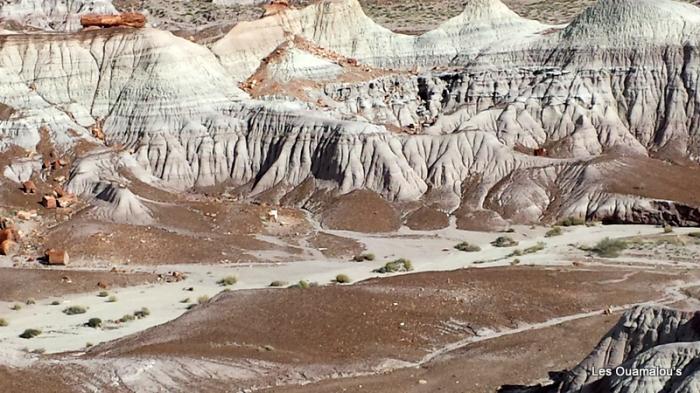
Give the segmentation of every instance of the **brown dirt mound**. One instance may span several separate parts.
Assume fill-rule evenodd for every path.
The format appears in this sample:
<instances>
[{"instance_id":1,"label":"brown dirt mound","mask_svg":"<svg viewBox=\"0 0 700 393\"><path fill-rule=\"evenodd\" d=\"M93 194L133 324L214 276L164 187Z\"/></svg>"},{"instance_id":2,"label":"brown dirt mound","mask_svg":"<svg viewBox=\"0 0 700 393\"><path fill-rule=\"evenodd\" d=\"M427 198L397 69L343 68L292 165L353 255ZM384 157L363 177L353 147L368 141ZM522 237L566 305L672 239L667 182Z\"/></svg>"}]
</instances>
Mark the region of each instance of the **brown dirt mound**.
<instances>
[{"instance_id":1,"label":"brown dirt mound","mask_svg":"<svg viewBox=\"0 0 700 393\"><path fill-rule=\"evenodd\" d=\"M445 228L449 225L449 218L447 214L434 208L424 206L410 213L405 219L405 223L410 229L417 230L437 230Z\"/></svg>"},{"instance_id":2,"label":"brown dirt mound","mask_svg":"<svg viewBox=\"0 0 700 393\"><path fill-rule=\"evenodd\" d=\"M361 253L364 249L363 245L355 240L342 237L323 232L319 232L309 239L309 243L314 247L321 250L324 256L332 258L352 257Z\"/></svg>"},{"instance_id":3,"label":"brown dirt mound","mask_svg":"<svg viewBox=\"0 0 700 393\"><path fill-rule=\"evenodd\" d=\"M102 282L112 287L122 287L138 285L156 281L156 276L148 273L125 273L99 272L47 269L40 268L34 269L0 268L0 301L24 301L30 298L39 299L60 296L67 294L95 291L99 290L97 283ZM70 282L63 281L64 276L70 278Z\"/></svg>"},{"instance_id":4,"label":"brown dirt mound","mask_svg":"<svg viewBox=\"0 0 700 393\"><path fill-rule=\"evenodd\" d=\"M343 230L347 230L364 233L373 233L392 232L397 230L401 227L400 213L390 203L374 192L363 190L358 190L335 198L321 214L320 222L325 228Z\"/></svg>"},{"instance_id":5,"label":"brown dirt mound","mask_svg":"<svg viewBox=\"0 0 700 393\"><path fill-rule=\"evenodd\" d=\"M572 269L551 269L523 267L461 270L450 272L416 274L369 281L350 286L335 286L300 289L239 291L221 294L210 302L194 309L176 320L136 335L96 347L90 354L96 356L143 355L257 359L298 366L317 364L338 365L343 368L360 365L371 365L388 358L415 361L425 355L429 349L466 337L483 328L495 329L514 328L524 323L541 322L555 317L604 308L611 304L627 304L659 296L664 284L680 276L639 272L620 282L614 280L625 278L626 270L587 271Z\"/></svg>"}]
</instances>

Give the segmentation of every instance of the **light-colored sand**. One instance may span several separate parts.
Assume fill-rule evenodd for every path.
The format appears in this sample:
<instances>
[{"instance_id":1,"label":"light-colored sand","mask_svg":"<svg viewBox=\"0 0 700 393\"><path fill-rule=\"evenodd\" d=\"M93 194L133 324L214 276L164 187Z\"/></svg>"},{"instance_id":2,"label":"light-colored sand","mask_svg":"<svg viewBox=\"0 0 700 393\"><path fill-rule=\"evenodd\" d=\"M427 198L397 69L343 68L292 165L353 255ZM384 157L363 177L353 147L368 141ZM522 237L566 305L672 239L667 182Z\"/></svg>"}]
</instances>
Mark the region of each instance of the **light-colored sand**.
<instances>
[{"instance_id":1,"label":"light-colored sand","mask_svg":"<svg viewBox=\"0 0 700 393\"><path fill-rule=\"evenodd\" d=\"M43 349L50 353L83 349L88 342L93 344L122 337L174 319L186 311L187 304L180 301L186 298L195 303L200 296L213 296L225 289L216 282L227 275L236 275L240 281L231 290L264 288L276 279L294 283L302 279L327 285L340 273L348 274L354 281L380 276L372 271L387 261L400 257L411 258L416 272L452 270L467 267L507 266L513 258L506 258L515 248L496 248L488 244L501 234L462 231L451 228L434 232L417 232L403 229L396 235L366 235L337 231L332 234L353 238L365 244L377 257L376 261L362 263L334 260L313 260L283 264L221 265L214 266L194 265L161 266L157 270L164 272L176 270L186 272L188 279L179 283L144 285L110 291L119 301L109 304L105 298L97 296L98 292L67 296L60 299L62 305L49 305L53 299L43 300L34 305L24 305L20 311L10 311L11 303L0 303L0 316L8 320L10 326L0 328L0 345L4 350ZM518 248L523 249L542 241L547 244L546 249L536 254L520 257L522 264L553 265L571 263L574 250L569 243L592 244L606 237L616 238L660 233L661 229L651 226L606 226L582 227L565 228L564 236L545 238L546 228L515 227L516 233L506 234L520 241ZM94 329L82 325L90 318L97 317L104 321L117 319L143 307L150 308L151 314L146 318L128 322L115 329ZM482 251L477 253L465 253L454 250L453 246L461 241L467 241L482 246ZM88 307L87 313L73 316L63 315L62 310L72 304ZM26 328L37 328L43 331L42 335L29 341L17 337ZM679 235L691 229L677 229ZM494 262L474 264L485 260ZM192 292L183 289L194 287ZM147 272L153 269L144 267Z\"/></svg>"}]
</instances>

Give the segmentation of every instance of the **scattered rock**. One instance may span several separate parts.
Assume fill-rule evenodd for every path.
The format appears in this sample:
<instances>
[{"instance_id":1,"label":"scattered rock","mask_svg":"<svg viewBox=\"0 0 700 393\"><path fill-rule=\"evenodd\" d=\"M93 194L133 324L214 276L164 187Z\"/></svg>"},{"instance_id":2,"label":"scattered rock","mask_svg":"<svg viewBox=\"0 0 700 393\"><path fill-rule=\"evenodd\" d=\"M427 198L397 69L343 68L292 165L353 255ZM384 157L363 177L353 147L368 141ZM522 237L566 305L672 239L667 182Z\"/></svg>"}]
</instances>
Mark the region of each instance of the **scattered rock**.
<instances>
[{"instance_id":1,"label":"scattered rock","mask_svg":"<svg viewBox=\"0 0 700 393\"><path fill-rule=\"evenodd\" d=\"M13 227L7 227L7 228L0 230L0 242L4 242L4 241L8 240L16 242L19 241L20 237L19 231L18 231Z\"/></svg>"},{"instance_id":2,"label":"scattered rock","mask_svg":"<svg viewBox=\"0 0 700 393\"><path fill-rule=\"evenodd\" d=\"M37 188L34 182L30 180L29 180L23 183L23 192L27 194L34 194L37 192Z\"/></svg>"},{"instance_id":3,"label":"scattered rock","mask_svg":"<svg viewBox=\"0 0 700 393\"><path fill-rule=\"evenodd\" d=\"M57 265L64 266L69 263L69 257L68 253L64 250L58 249L48 249L45 254L46 260L47 265Z\"/></svg>"},{"instance_id":4,"label":"scattered rock","mask_svg":"<svg viewBox=\"0 0 700 393\"><path fill-rule=\"evenodd\" d=\"M21 210L16 213L16 217L21 220L25 221L30 220L38 216L36 210L24 211Z\"/></svg>"},{"instance_id":5,"label":"scattered rock","mask_svg":"<svg viewBox=\"0 0 700 393\"><path fill-rule=\"evenodd\" d=\"M146 22L146 18L142 13L128 12L117 15L112 15L90 14L81 16L80 23L84 28L91 27L109 28L112 27L124 27L141 28L145 27Z\"/></svg>"},{"instance_id":6,"label":"scattered rock","mask_svg":"<svg viewBox=\"0 0 700 393\"><path fill-rule=\"evenodd\" d=\"M51 195L44 195L41 202L44 207L48 209L56 209L57 207L57 201L55 197Z\"/></svg>"},{"instance_id":7,"label":"scattered rock","mask_svg":"<svg viewBox=\"0 0 700 393\"><path fill-rule=\"evenodd\" d=\"M102 281L99 281L96 286L102 289L108 289L109 287L110 286L106 283Z\"/></svg>"},{"instance_id":8,"label":"scattered rock","mask_svg":"<svg viewBox=\"0 0 700 393\"><path fill-rule=\"evenodd\" d=\"M57 203L58 207L62 208L66 208L71 206L72 205L76 202L76 198L74 196L70 195L65 195L57 199Z\"/></svg>"},{"instance_id":9,"label":"scattered rock","mask_svg":"<svg viewBox=\"0 0 700 393\"><path fill-rule=\"evenodd\" d=\"M15 241L11 240L5 240L0 243L0 255L11 256L16 254L19 250L19 246Z\"/></svg>"}]
</instances>

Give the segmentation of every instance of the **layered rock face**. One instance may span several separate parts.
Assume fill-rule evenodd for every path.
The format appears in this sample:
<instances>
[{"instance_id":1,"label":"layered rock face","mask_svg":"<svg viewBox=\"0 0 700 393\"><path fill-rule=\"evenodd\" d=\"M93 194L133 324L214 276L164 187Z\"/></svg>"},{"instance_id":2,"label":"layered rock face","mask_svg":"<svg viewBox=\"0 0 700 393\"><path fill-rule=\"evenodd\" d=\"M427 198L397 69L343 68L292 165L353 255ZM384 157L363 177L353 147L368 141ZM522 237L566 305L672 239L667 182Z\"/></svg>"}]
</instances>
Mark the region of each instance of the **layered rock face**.
<instances>
[{"instance_id":1,"label":"layered rock face","mask_svg":"<svg viewBox=\"0 0 700 393\"><path fill-rule=\"evenodd\" d=\"M31 150L39 141L39 127L48 126L52 140L66 150L80 139L101 143L91 137L90 127L101 123L108 144L122 147L157 186L184 189L227 182L254 196L272 188L289 191L312 177L342 193L368 188L391 200L437 202L447 213L461 207L492 210L507 219L525 223L571 215L624 221L664 222L672 210L678 224L693 225L698 217L696 206L680 206L641 195L610 192L601 181L631 168L615 164L624 156L645 157L651 154L682 160L697 160L700 155L696 83L700 75L696 53L700 9L671 1L602 0L568 26L549 26L519 17L497 0L471 0L463 13L422 36L405 36L386 30L366 17L356 0L325 0L303 9L289 9L253 22L240 23L210 49L157 30L110 29L66 35L9 35L0 37L1 149L16 144ZM248 87L264 81L277 89L256 101L239 89L239 82Z\"/></svg>"},{"instance_id":2,"label":"layered rock face","mask_svg":"<svg viewBox=\"0 0 700 393\"><path fill-rule=\"evenodd\" d=\"M700 386L700 365L698 361L700 354L700 314L696 312L685 312L657 307L645 306L632 309L624 315L617 324L600 342L587 358L572 370L558 375L558 380L554 385L524 390L535 393L555 392L608 393L676 393L697 391ZM601 370L611 370L609 377ZM643 374L651 372L657 373L653 375Z\"/></svg>"}]
</instances>

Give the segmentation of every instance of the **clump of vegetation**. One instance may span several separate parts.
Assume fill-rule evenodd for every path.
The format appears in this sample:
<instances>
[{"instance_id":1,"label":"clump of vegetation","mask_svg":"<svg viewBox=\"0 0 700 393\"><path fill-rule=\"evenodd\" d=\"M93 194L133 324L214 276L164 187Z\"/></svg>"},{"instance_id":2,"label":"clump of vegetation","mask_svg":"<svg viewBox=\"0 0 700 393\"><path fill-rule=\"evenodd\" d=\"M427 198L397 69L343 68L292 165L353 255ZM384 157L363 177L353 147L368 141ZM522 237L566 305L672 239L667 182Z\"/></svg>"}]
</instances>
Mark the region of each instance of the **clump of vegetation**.
<instances>
[{"instance_id":1,"label":"clump of vegetation","mask_svg":"<svg viewBox=\"0 0 700 393\"><path fill-rule=\"evenodd\" d=\"M71 306L63 310L63 313L67 315L72 315L83 314L87 311L85 307L81 306Z\"/></svg>"},{"instance_id":2,"label":"clump of vegetation","mask_svg":"<svg viewBox=\"0 0 700 393\"><path fill-rule=\"evenodd\" d=\"M700 238L700 232L691 232L693 233L689 233L688 236L695 238Z\"/></svg>"},{"instance_id":3,"label":"clump of vegetation","mask_svg":"<svg viewBox=\"0 0 700 393\"><path fill-rule=\"evenodd\" d=\"M117 321L121 323L125 323L131 321L132 321L135 319L134 315L130 314L126 314L119 319Z\"/></svg>"},{"instance_id":4,"label":"clump of vegetation","mask_svg":"<svg viewBox=\"0 0 700 393\"><path fill-rule=\"evenodd\" d=\"M524 250L524 254L531 254L536 253L545 249L546 245L546 244L542 242L538 242L536 245L529 247Z\"/></svg>"},{"instance_id":5,"label":"clump of vegetation","mask_svg":"<svg viewBox=\"0 0 700 393\"><path fill-rule=\"evenodd\" d=\"M110 296L109 296L107 300L106 301L106 302L111 303L113 303L117 301L118 300L116 296L112 295Z\"/></svg>"},{"instance_id":6,"label":"clump of vegetation","mask_svg":"<svg viewBox=\"0 0 700 393\"><path fill-rule=\"evenodd\" d=\"M39 336L42 332L41 330L37 329L26 329L23 333L18 336L21 338L26 339L30 339Z\"/></svg>"},{"instance_id":7,"label":"clump of vegetation","mask_svg":"<svg viewBox=\"0 0 700 393\"><path fill-rule=\"evenodd\" d=\"M559 226L555 226L546 232L545 237L550 238L548 237L552 237L561 236L563 233L563 231L561 227Z\"/></svg>"},{"instance_id":8,"label":"clump of vegetation","mask_svg":"<svg viewBox=\"0 0 700 393\"><path fill-rule=\"evenodd\" d=\"M521 263L520 259L517 258L513 260L510 264L511 266L515 266Z\"/></svg>"},{"instance_id":9,"label":"clump of vegetation","mask_svg":"<svg viewBox=\"0 0 700 393\"><path fill-rule=\"evenodd\" d=\"M519 243L513 239L507 236L500 236L490 244L494 246L495 247L501 247L499 248L512 247L517 246Z\"/></svg>"},{"instance_id":10,"label":"clump of vegetation","mask_svg":"<svg viewBox=\"0 0 700 393\"><path fill-rule=\"evenodd\" d=\"M665 234L673 233L673 228L672 226L667 224L668 225L664 225L663 232Z\"/></svg>"},{"instance_id":11,"label":"clump of vegetation","mask_svg":"<svg viewBox=\"0 0 700 393\"><path fill-rule=\"evenodd\" d=\"M15 304L9 308L14 311L18 311L22 309L22 306L19 304Z\"/></svg>"},{"instance_id":12,"label":"clump of vegetation","mask_svg":"<svg viewBox=\"0 0 700 393\"><path fill-rule=\"evenodd\" d=\"M190 298L188 298L190 297L186 298L180 301L180 303L190 303Z\"/></svg>"},{"instance_id":13,"label":"clump of vegetation","mask_svg":"<svg viewBox=\"0 0 700 393\"><path fill-rule=\"evenodd\" d=\"M374 272L384 274L391 273L413 271L413 266L411 261L405 258L401 258L387 263L379 269L374 270Z\"/></svg>"},{"instance_id":14,"label":"clump of vegetation","mask_svg":"<svg viewBox=\"0 0 700 393\"><path fill-rule=\"evenodd\" d=\"M52 306L56 306L61 304L61 302L57 300L55 300L50 303Z\"/></svg>"},{"instance_id":15,"label":"clump of vegetation","mask_svg":"<svg viewBox=\"0 0 700 393\"><path fill-rule=\"evenodd\" d=\"M621 255L619 254L628 248L628 245L626 241L619 239L615 239L605 238L599 242L594 246L590 248L581 248L585 251L589 251L592 252L601 257L608 258L615 258Z\"/></svg>"},{"instance_id":16,"label":"clump of vegetation","mask_svg":"<svg viewBox=\"0 0 700 393\"><path fill-rule=\"evenodd\" d=\"M142 319L150 315L150 311L148 308L144 307L139 310L138 310L133 313L134 317L138 319Z\"/></svg>"},{"instance_id":17,"label":"clump of vegetation","mask_svg":"<svg viewBox=\"0 0 700 393\"><path fill-rule=\"evenodd\" d=\"M97 296L100 297L108 297L109 295L110 294L106 291L103 291L99 292Z\"/></svg>"},{"instance_id":18,"label":"clump of vegetation","mask_svg":"<svg viewBox=\"0 0 700 393\"><path fill-rule=\"evenodd\" d=\"M308 281L304 280L300 280L299 282L290 286L290 288L308 289L309 288L312 286Z\"/></svg>"},{"instance_id":19,"label":"clump of vegetation","mask_svg":"<svg viewBox=\"0 0 700 393\"><path fill-rule=\"evenodd\" d=\"M362 253L364 254L357 255L353 257L353 261L358 262L371 261L375 260L375 255L372 253Z\"/></svg>"},{"instance_id":20,"label":"clump of vegetation","mask_svg":"<svg viewBox=\"0 0 700 393\"><path fill-rule=\"evenodd\" d=\"M344 274L338 274L335 279L335 282L338 283L342 284L349 283L352 281L348 275Z\"/></svg>"},{"instance_id":21,"label":"clump of vegetation","mask_svg":"<svg viewBox=\"0 0 700 393\"><path fill-rule=\"evenodd\" d=\"M225 277L217 282L218 285L225 286L231 286L236 284L237 282L237 277L232 275L230 276Z\"/></svg>"},{"instance_id":22,"label":"clump of vegetation","mask_svg":"<svg viewBox=\"0 0 700 393\"><path fill-rule=\"evenodd\" d=\"M481 251L481 248L477 245L472 244L467 242L462 242L453 247L459 251L468 252L477 252Z\"/></svg>"},{"instance_id":23,"label":"clump of vegetation","mask_svg":"<svg viewBox=\"0 0 700 393\"><path fill-rule=\"evenodd\" d=\"M288 285L288 283L284 281L278 280L274 280L276 281L272 281L269 286L272 287L283 287Z\"/></svg>"},{"instance_id":24,"label":"clump of vegetation","mask_svg":"<svg viewBox=\"0 0 700 393\"><path fill-rule=\"evenodd\" d=\"M102 320L99 318L90 318L86 324L84 324L88 327L95 328L100 328L102 325Z\"/></svg>"},{"instance_id":25,"label":"clump of vegetation","mask_svg":"<svg viewBox=\"0 0 700 393\"><path fill-rule=\"evenodd\" d=\"M584 218L573 217L569 217L568 218L561 220L557 225L567 227L584 225L586 224L586 222Z\"/></svg>"},{"instance_id":26,"label":"clump of vegetation","mask_svg":"<svg viewBox=\"0 0 700 393\"><path fill-rule=\"evenodd\" d=\"M0 327L5 327L9 325L8 321L6 319L2 318L0 318Z\"/></svg>"},{"instance_id":27,"label":"clump of vegetation","mask_svg":"<svg viewBox=\"0 0 700 393\"><path fill-rule=\"evenodd\" d=\"M30 298L31 299L27 299L25 302L26 305L32 305L36 304L36 301L34 299Z\"/></svg>"},{"instance_id":28,"label":"clump of vegetation","mask_svg":"<svg viewBox=\"0 0 700 393\"><path fill-rule=\"evenodd\" d=\"M201 304L205 303L209 301L209 296L205 295L203 295L199 297L198 296L197 301L200 305Z\"/></svg>"}]
</instances>

